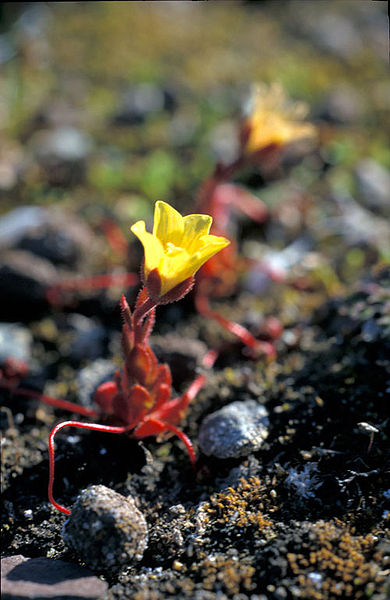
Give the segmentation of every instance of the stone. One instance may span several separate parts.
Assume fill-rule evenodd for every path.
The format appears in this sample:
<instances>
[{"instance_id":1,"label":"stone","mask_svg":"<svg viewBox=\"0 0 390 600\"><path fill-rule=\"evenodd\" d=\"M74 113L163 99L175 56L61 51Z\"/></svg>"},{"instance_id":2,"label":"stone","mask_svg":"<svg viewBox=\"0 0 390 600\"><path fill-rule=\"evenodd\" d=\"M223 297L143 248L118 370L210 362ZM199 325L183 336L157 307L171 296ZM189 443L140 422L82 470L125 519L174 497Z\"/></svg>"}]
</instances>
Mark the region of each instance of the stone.
<instances>
[{"instance_id":1,"label":"stone","mask_svg":"<svg viewBox=\"0 0 390 600\"><path fill-rule=\"evenodd\" d=\"M142 124L149 116L159 112L166 111L171 113L175 110L177 103L173 90L161 88L151 83L141 83L127 89L123 95L121 104L117 112L113 118L113 124L118 126L130 126Z\"/></svg>"},{"instance_id":2,"label":"stone","mask_svg":"<svg viewBox=\"0 0 390 600\"><path fill-rule=\"evenodd\" d=\"M188 338L183 339L183 336L172 334L168 334L164 336L152 336L151 341L152 348L160 362L169 364L171 371L174 386L180 388L184 382L192 381L198 367L202 366L202 360L207 352L207 348L205 344L199 340Z\"/></svg>"},{"instance_id":3,"label":"stone","mask_svg":"<svg viewBox=\"0 0 390 600\"><path fill-rule=\"evenodd\" d=\"M106 341L107 336L105 328L96 321L81 314L73 313L67 317L67 325L70 326L72 333L72 340L70 348L70 354L73 360L79 361L84 359L95 360L102 356L106 345Z\"/></svg>"},{"instance_id":4,"label":"stone","mask_svg":"<svg viewBox=\"0 0 390 600\"><path fill-rule=\"evenodd\" d=\"M113 362L106 359L100 358L78 371L77 379L78 391L78 398L83 405L88 407L92 406L94 395L98 387L103 383L113 380L116 368Z\"/></svg>"},{"instance_id":5,"label":"stone","mask_svg":"<svg viewBox=\"0 0 390 600\"><path fill-rule=\"evenodd\" d=\"M32 336L29 330L21 324L11 323L0 323L0 365L9 358L17 360L27 364L31 360L32 340L33 342Z\"/></svg>"},{"instance_id":6,"label":"stone","mask_svg":"<svg viewBox=\"0 0 390 600\"><path fill-rule=\"evenodd\" d=\"M47 260L22 250L11 250L2 253L0 268L0 311L7 319L26 320L37 317L36 312L47 307L46 289L57 282L57 272L54 266Z\"/></svg>"},{"instance_id":7,"label":"stone","mask_svg":"<svg viewBox=\"0 0 390 600\"><path fill-rule=\"evenodd\" d=\"M372 210L376 210L384 215L390 215L390 171L370 158L359 161L355 171L359 187L361 199L365 206Z\"/></svg>"},{"instance_id":8,"label":"stone","mask_svg":"<svg viewBox=\"0 0 390 600\"><path fill-rule=\"evenodd\" d=\"M119 570L123 565L129 565L141 560L148 543L148 533L147 524L144 516L136 506L134 500L131 496L125 497L102 485L95 485L83 490L77 498L70 515L64 526L63 536L65 543L77 553L83 562L94 570L106 572Z\"/></svg>"},{"instance_id":9,"label":"stone","mask_svg":"<svg viewBox=\"0 0 390 600\"><path fill-rule=\"evenodd\" d=\"M203 453L207 455L222 459L245 456L258 450L268 435L268 413L264 406L260 405L254 400L247 400L234 402L207 416L202 423L200 428L198 442Z\"/></svg>"},{"instance_id":10,"label":"stone","mask_svg":"<svg viewBox=\"0 0 390 600\"><path fill-rule=\"evenodd\" d=\"M85 179L86 167L86 162L91 150L92 143L88 135L74 127L66 126L62 126L47 130L39 130L33 135L30 143L33 151L46 176L48 182L52 185L62 186L66 187L83 183Z\"/></svg>"},{"instance_id":11,"label":"stone","mask_svg":"<svg viewBox=\"0 0 390 600\"><path fill-rule=\"evenodd\" d=\"M1 561L1 587L3 600L52 599L71 600L84 599L95 599L105 594L108 585L87 569L61 560L54 560L43 557L33 558L28 558L22 555L3 557Z\"/></svg>"}]
</instances>

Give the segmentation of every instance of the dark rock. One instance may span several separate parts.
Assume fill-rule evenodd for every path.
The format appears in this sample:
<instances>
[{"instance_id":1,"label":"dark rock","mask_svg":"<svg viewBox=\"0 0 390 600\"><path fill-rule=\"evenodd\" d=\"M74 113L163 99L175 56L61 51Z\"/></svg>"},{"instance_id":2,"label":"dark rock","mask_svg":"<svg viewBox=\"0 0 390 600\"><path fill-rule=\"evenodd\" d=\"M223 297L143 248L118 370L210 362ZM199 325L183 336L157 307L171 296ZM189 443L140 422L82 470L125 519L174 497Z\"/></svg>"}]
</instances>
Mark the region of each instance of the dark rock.
<instances>
[{"instance_id":1,"label":"dark rock","mask_svg":"<svg viewBox=\"0 0 390 600\"><path fill-rule=\"evenodd\" d=\"M106 339L106 331L104 327L88 317L75 313L68 316L67 321L71 328L74 332L74 336L70 348L70 354L71 358L77 361L85 359L94 360L102 356Z\"/></svg>"},{"instance_id":2,"label":"dark rock","mask_svg":"<svg viewBox=\"0 0 390 600\"><path fill-rule=\"evenodd\" d=\"M77 217L58 210L49 210L31 206L23 206L8 213L0 219L0 248L25 250L50 261L53 265L64 265L72 269L91 261L91 257L100 252L100 243L88 225Z\"/></svg>"},{"instance_id":3,"label":"dark rock","mask_svg":"<svg viewBox=\"0 0 390 600\"><path fill-rule=\"evenodd\" d=\"M321 108L318 115L323 119L338 124L353 123L357 121L361 118L363 107L361 97L359 93L351 87L344 85L340 85L332 89L326 101L326 105Z\"/></svg>"},{"instance_id":4,"label":"dark rock","mask_svg":"<svg viewBox=\"0 0 390 600\"><path fill-rule=\"evenodd\" d=\"M49 261L22 250L12 250L2 253L0 267L0 309L7 319L27 319L47 306L46 295L46 289L57 282L57 272L55 268Z\"/></svg>"},{"instance_id":5,"label":"dark rock","mask_svg":"<svg viewBox=\"0 0 390 600\"><path fill-rule=\"evenodd\" d=\"M122 103L117 113L113 118L113 123L116 125L129 126L142 124L149 115L163 111L173 112L176 107L176 101L174 93L170 90L161 88L151 83L142 83L127 90L123 97Z\"/></svg>"},{"instance_id":6,"label":"dark rock","mask_svg":"<svg viewBox=\"0 0 390 600\"><path fill-rule=\"evenodd\" d=\"M243 456L247 455L258 450L268 435L268 413L264 406L260 405L254 400L234 402L213 413L205 418L200 428L198 441L201 449L207 456L214 456L221 459Z\"/></svg>"},{"instance_id":7,"label":"dark rock","mask_svg":"<svg viewBox=\"0 0 390 600\"><path fill-rule=\"evenodd\" d=\"M42 130L35 133L31 141L37 160L44 170L48 181L51 185L64 186L74 185L83 183L85 178L86 164L86 160L90 153L91 143L88 136L74 127L66 127L62 126L51 130Z\"/></svg>"},{"instance_id":8,"label":"dark rock","mask_svg":"<svg viewBox=\"0 0 390 600\"><path fill-rule=\"evenodd\" d=\"M132 497L125 497L102 485L96 485L83 490L76 500L69 518L65 524L63 536L65 543L73 549L87 565L94 569L104 571L112 571L141 560L148 541L147 523L143 515L137 507Z\"/></svg>"},{"instance_id":9,"label":"dark rock","mask_svg":"<svg viewBox=\"0 0 390 600\"><path fill-rule=\"evenodd\" d=\"M366 159L359 162L356 168L356 175L359 186L359 190L361 195L361 199L368 208L380 211L390 216L390 173L387 169L371 159Z\"/></svg>"},{"instance_id":10,"label":"dark rock","mask_svg":"<svg viewBox=\"0 0 390 600\"><path fill-rule=\"evenodd\" d=\"M179 388L183 383L192 379L196 371L197 367L201 366L201 362L207 351L206 345L201 341L194 339L186 338L173 334L168 334L163 337L157 336L152 336L151 341L152 348L160 362L169 364L171 371L174 386Z\"/></svg>"},{"instance_id":11,"label":"dark rock","mask_svg":"<svg viewBox=\"0 0 390 600\"><path fill-rule=\"evenodd\" d=\"M15 247L19 241L25 234L28 231L32 229L37 228L45 224L47 219L47 211L40 207L27 205L19 207L7 213L0 218L0 247L5 248Z\"/></svg>"},{"instance_id":12,"label":"dark rock","mask_svg":"<svg viewBox=\"0 0 390 600\"><path fill-rule=\"evenodd\" d=\"M96 599L107 591L107 583L93 575L89 570L76 565L59 560L52 560L44 557L34 558L28 558L21 555L2 558L1 563L1 584L3 600L20 600L29 599L40 600L46 598L53 600L57 599L66 600L75 600L83 598Z\"/></svg>"}]
</instances>

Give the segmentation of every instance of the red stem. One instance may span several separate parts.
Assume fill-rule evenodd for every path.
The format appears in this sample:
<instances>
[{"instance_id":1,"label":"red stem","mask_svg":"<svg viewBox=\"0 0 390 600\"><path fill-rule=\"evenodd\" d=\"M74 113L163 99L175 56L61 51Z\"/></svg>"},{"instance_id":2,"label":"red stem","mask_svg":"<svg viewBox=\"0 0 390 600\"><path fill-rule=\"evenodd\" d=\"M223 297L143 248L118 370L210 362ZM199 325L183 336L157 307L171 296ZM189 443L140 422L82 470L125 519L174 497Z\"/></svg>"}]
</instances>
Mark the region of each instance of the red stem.
<instances>
[{"instance_id":1,"label":"red stem","mask_svg":"<svg viewBox=\"0 0 390 600\"><path fill-rule=\"evenodd\" d=\"M212 310L210 307L208 299L204 294L198 293L195 297L195 304L199 313L218 322L223 328L234 335L247 346L256 353L261 352L265 353L267 357L274 358L275 354L275 350L272 344L258 340L243 326L235 322L229 320Z\"/></svg>"},{"instance_id":2,"label":"red stem","mask_svg":"<svg viewBox=\"0 0 390 600\"><path fill-rule=\"evenodd\" d=\"M176 435L184 444L189 455L191 463L194 469L196 468L196 457L192 443L188 436L182 431L175 426L169 423L164 422L157 419L151 419L151 421L157 423L165 429L170 431Z\"/></svg>"},{"instance_id":3,"label":"red stem","mask_svg":"<svg viewBox=\"0 0 390 600\"><path fill-rule=\"evenodd\" d=\"M99 413L95 410L84 407L72 402L67 401L58 399L36 392L32 390L28 390L24 388L16 388L13 393L28 397L35 398L49 405L55 406L55 407L89 417L94 418L98 417Z\"/></svg>"},{"instance_id":4,"label":"red stem","mask_svg":"<svg viewBox=\"0 0 390 600\"><path fill-rule=\"evenodd\" d=\"M139 306L135 310L133 314L134 330L134 343L137 344L142 343L144 335L143 327L142 326L142 322L147 315L157 306L157 303L148 296L147 299Z\"/></svg>"},{"instance_id":5,"label":"red stem","mask_svg":"<svg viewBox=\"0 0 390 600\"><path fill-rule=\"evenodd\" d=\"M138 284L139 279L138 275L134 273L114 273L112 274L103 274L87 277L79 277L64 279L57 284L50 287L46 290L46 297L49 303L56 304L62 291L72 291L85 290L104 289L115 286L129 286Z\"/></svg>"},{"instance_id":6,"label":"red stem","mask_svg":"<svg viewBox=\"0 0 390 600\"><path fill-rule=\"evenodd\" d=\"M54 437L57 432L65 427L69 426L111 433L122 434L129 430L129 427L118 427L87 423L75 421L65 421L56 425L49 434L48 448L49 454L49 472L48 495L49 500L54 507L65 514L69 515L71 511L56 502L53 496L54 473L55 465L55 456Z\"/></svg>"}]
</instances>

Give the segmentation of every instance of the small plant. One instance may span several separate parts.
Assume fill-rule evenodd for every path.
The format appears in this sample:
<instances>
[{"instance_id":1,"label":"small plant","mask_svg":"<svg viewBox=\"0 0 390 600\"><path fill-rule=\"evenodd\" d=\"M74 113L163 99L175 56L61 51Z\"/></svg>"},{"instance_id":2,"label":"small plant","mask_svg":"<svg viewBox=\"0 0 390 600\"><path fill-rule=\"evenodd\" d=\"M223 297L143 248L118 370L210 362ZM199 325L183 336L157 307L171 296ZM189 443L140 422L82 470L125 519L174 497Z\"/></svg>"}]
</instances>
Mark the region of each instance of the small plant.
<instances>
[{"instance_id":1,"label":"small plant","mask_svg":"<svg viewBox=\"0 0 390 600\"><path fill-rule=\"evenodd\" d=\"M293 489L299 500L307 499L315 497L315 491L324 483L319 480L317 469L318 467L318 463L312 462L305 463L304 469L299 470L294 468L290 468L286 479L285 480L285 485L292 489Z\"/></svg>"},{"instance_id":2,"label":"small plant","mask_svg":"<svg viewBox=\"0 0 390 600\"><path fill-rule=\"evenodd\" d=\"M313 125L302 120L309 110L305 103L292 103L281 86L275 83L270 86L254 86L246 117L241 124L239 135L239 151L233 161L227 164L217 163L213 172L201 186L198 198L197 209L212 215L216 224L213 231L219 235L226 235L233 208L238 210L257 223L262 224L268 217L268 210L263 202L245 189L231 182L240 169L252 165L265 172L278 166L286 147L303 139L313 139L316 135L316 130ZM233 243L224 251L215 256L201 269L195 293L195 301L198 311L205 316L212 318L246 345L254 356L262 354L271 359L275 358L274 342L283 332L282 324L274 317L266 321L264 327L266 340L260 340L255 337L242 325L229 320L212 310L209 301L210 297L226 296L233 291L240 273L249 266L249 262L238 255L237 245ZM276 281L280 280L280 274L268 268L266 273Z\"/></svg>"},{"instance_id":3,"label":"small plant","mask_svg":"<svg viewBox=\"0 0 390 600\"><path fill-rule=\"evenodd\" d=\"M122 344L125 361L121 370L116 372L114 381L104 383L96 390L95 401L100 410L90 412L90 416L103 418L114 425L66 421L55 426L49 435L49 482L48 493L50 502L60 511L70 515L70 510L57 503L53 496L54 470L54 437L59 430L70 426L112 433L126 433L137 439L153 436L166 432L171 432L178 436L187 449L191 462L195 466L196 458L191 441L177 426L190 402L204 384L205 376L199 375L182 396L171 399L171 375L168 365L159 363L148 342L155 320L156 306L180 300L192 288L196 271L211 257L230 243L226 238L209 234L213 217L201 214L195 214L182 217L174 208L163 202L156 202L155 209L153 233L146 232L144 221L136 222L131 229L144 245L145 256L142 274L144 286L139 295L132 313L124 296L122 296L121 305L123 319ZM217 354L210 350L203 359L204 366L211 368ZM77 405L71 405L75 411L81 413Z\"/></svg>"},{"instance_id":4,"label":"small plant","mask_svg":"<svg viewBox=\"0 0 390 600\"><path fill-rule=\"evenodd\" d=\"M278 168L285 148L301 140L311 140L316 137L316 127L303 120L308 111L306 104L291 101L280 84L274 83L270 86L260 85L254 86L246 112L238 131L238 154L230 163L217 162L212 173L201 185L196 202L196 211L210 215L214 221L214 235L232 237L230 230L233 210L238 210L258 224L264 223L269 216L267 207L261 200L244 188L232 182L237 173L243 168L254 167L265 173ZM216 312L210 305L210 298L225 297L234 292L239 276L249 268L259 268L275 281L280 281L283 275L270 265L246 259L240 256L235 242L223 251L212 256L200 270L194 293L196 308L200 314L217 322L245 345L254 358L263 355L269 359L274 359L276 355L274 343L284 331L280 321L274 317L265 318L260 340L242 325L230 320ZM136 273L110 273L85 277L67 278L48 288L46 294L48 301L54 308L66 303L68 294L85 290L96 290L116 286L133 286L139 282ZM119 257L125 258L127 243L120 228L111 218L105 217L100 225L111 251ZM147 233L141 227L133 232L148 244ZM149 252L153 252L151 245Z\"/></svg>"}]
</instances>

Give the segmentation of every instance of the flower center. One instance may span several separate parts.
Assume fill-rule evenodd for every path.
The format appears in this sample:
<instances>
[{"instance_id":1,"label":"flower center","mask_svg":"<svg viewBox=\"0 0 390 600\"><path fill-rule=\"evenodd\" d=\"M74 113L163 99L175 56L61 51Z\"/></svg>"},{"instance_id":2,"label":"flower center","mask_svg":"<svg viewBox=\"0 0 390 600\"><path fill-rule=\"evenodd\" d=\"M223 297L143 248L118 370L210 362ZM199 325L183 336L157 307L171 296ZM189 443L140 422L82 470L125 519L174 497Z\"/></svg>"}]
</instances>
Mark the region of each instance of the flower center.
<instances>
[{"instance_id":1,"label":"flower center","mask_svg":"<svg viewBox=\"0 0 390 600\"><path fill-rule=\"evenodd\" d=\"M170 242L167 242L165 246L165 254L166 254L171 257L176 256L184 252L184 251L183 247L177 246Z\"/></svg>"}]
</instances>

